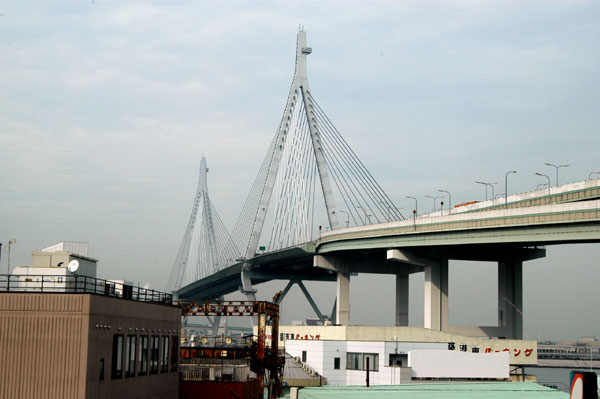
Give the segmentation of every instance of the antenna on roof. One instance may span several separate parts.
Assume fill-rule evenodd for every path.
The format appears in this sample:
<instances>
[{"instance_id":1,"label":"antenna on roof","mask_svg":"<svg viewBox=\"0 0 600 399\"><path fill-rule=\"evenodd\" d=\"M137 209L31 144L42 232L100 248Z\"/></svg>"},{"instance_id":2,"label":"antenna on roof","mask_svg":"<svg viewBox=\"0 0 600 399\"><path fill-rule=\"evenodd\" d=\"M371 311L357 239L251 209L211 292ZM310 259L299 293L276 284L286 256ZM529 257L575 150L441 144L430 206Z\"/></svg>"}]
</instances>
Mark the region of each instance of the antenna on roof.
<instances>
[{"instance_id":1,"label":"antenna on roof","mask_svg":"<svg viewBox=\"0 0 600 399\"><path fill-rule=\"evenodd\" d=\"M68 265L67 267L68 269L71 273L75 273L79 267L79 262L76 260L71 260Z\"/></svg>"}]
</instances>

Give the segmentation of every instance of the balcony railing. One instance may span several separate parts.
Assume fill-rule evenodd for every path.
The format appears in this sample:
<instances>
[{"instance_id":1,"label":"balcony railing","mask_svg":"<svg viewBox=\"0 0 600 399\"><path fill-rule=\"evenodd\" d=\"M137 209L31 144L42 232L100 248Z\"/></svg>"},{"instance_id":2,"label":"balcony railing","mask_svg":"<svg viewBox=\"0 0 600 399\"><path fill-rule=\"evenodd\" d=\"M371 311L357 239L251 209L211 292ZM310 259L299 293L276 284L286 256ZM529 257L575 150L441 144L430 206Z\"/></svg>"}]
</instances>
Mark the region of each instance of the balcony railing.
<instances>
[{"instance_id":1,"label":"balcony railing","mask_svg":"<svg viewBox=\"0 0 600 399\"><path fill-rule=\"evenodd\" d=\"M118 282L80 275L14 275L0 274L0 292L49 293L70 293L77 294L86 293L102 295L143 302L158 302L166 304L172 304L173 300L173 295L167 293Z\"/></svg>"}]
</instances>

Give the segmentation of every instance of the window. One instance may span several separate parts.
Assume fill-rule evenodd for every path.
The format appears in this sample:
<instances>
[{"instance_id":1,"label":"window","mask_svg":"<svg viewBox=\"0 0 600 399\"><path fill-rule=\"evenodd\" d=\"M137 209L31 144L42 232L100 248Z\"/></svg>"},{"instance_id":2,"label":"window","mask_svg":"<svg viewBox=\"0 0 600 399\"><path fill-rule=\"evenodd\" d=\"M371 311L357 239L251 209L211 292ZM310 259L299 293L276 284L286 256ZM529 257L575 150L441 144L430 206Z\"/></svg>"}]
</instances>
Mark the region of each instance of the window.
<instances>
[{"instance_id":1,"label":"window","mask_svg":"<svg viewBox=\"0 0 600 399\"><path fill-rule=\"evenodd\" d=\"M339 370L340 368L340 359L339 357L335 357L334 360L334 368L335 370Z\"/></svg>"},{"instance_id":2,"label":"window","mask_svg":"<svg viewBox=\"0 0 600 399\"><path fill-rule=\"evenodd\" d=\"M378 354L364 353L363 356L363 362L364 370L366 370L367 366L367 358L368 360L369 366L369 370L372 371L378 371Z\"/></svg>"},{"instance_id":3,"label":"window","mask_svg":"<svg viewBox=\"0 0 600 399\"><path fill-rule=\"evenodd\" d=\"M398 367L407 366L408 356L407 354L390 354L389 357L389 366L392 367Z\"/></svg>"},{"instance_id":4,"label":"window","mask_svg":"<svg viewBox=\"0 0 600 399\"><path fill-rule=\"evenodd\" d=\"M104 358L102 358L100 359L99 372L99 380L102 381L104 380Z\"/></svg>"},{"instance_id":5,"label":"window","mask_svg":"<svg viewBox=\"0 0 600 399\"><path fill-rule=\"evenodd\" d=\"M304 362L304 364L307 360L307 351L302 351L302 362Z\"/></svg>"},{"instance_id":6,"label":"window","mask_svg":"<svg viewBox=\"0 0 600 399\"><path fill-rule=\"evenodd\" d=\"M152 343L150 355L150 373L154 374L158 372L159 347L159 336L152 336Z\"/></svg>"},{"instance_id":7,"label":"window","mask_svg":"<svg viewBox=\"0 0 600 399\"><path fill-rule=\"evenodd\" d=\"M138 370L138 375L146 375L148 371L148 346L149 336L140 336L139 354L138 358L140 363Z\"/></svg>"},{"instance_id":8,"label":"window","mask_svg":"<svg viewBox=\"0 0 600 399\"><path fill-rule=\"evenodd\" d=\"M130 377L135 376L136 353L137 335L127 335L127 345L125 365L126 365L126 377Z\"/></svg>"},{"instance_id":9,"label":"window","mask_svg":"<svg viewBox=\"0 0 600 399\"><path fill-rule=\"evenodd\" d=\"M379 355L371 353L355 353L347 352L347 369L352 370L366 370L366 364L368 358L369 360L369 367L370 371L378 371L378 367Z\"/></svg>"},{"instance_id":10,"label":"window","mask_svg":"<svg viewBox=\"0 0 600 399\"><path fill-rule=\"evenodd\" d=\"M169 364L168 365L169 358L168 353L169 355L169 336L163 336L162 339L162 348L160 363L160 369L161 373L166 371L167 373Z\"/></svg>"},{"instance_id":11,"label":"window","mask_svg":"<svg viewBox=\"0 0 600 399\"><path fill-rule=\"evenodd\" d=\"M348 352L347 355L347 369L352 370L361 370L363 369L362 362L362 353L354 353Z\"/></svg>"},{"instance_id":12,"label":"window","mask_svg":"<svg viewBox=\"0 0 600 399\"><path fill-rule=\"evenodd\" d=\"M171 371L177 371L178 365L178 343L179 337L177 336L172 336L171 339Z\"/></svg>"},{"instance_id":13,"label":"window","mask_svg":"<svg viewBox=\"0 0 600 399\"><path fill-rule=\"evenodd\" d=\"M123 335L114 335L113 338L112 361L111 378L114 379L122 378L122 371L123 349Z\"/></svg>"}]
</instances>

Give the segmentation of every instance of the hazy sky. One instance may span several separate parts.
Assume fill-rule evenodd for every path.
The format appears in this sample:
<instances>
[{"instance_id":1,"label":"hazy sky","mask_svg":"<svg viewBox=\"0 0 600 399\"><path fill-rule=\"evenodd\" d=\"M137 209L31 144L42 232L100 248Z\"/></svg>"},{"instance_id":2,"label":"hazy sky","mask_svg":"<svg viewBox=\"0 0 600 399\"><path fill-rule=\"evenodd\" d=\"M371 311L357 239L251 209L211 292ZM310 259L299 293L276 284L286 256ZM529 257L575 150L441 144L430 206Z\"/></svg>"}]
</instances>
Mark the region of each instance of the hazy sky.
<instances>
[{"instance_id":1,"label":"hazy sky","mask_svg":"<svg viewBox=\"0 0 600 399\"><path fill-rule=\"evenodd\" d=\"M560 172L560 183L586 180L590 172L600 171L600 73L600 3L593 1L409 1L369 2L335 1L135 2L92 0L67 2L5 1L0 6L0 242L15 236L11 266L30 264L31 251L64 240L90 242L90 255L100 260L100 276L148 282L160 290L168 277L191 210L201 154L208 158L210 195L227 226L232 227L280 119L293 75L296 35L299 24L304 25L312 52L307 65L313 95L399 208L413 209L407 195L418 196L420 212L431 210L431 200L423 197L444 189L451 191L454 203L484 199L485 191L475 180L498 182L496 193L504 192L504 172L513 169L519 173L510 176L509 193L529 191L545 181L533 172L556 175L544 162L571 164ZM548 248L548 258L525 263L525 331L529 338L599 336L598 294L600 244ZM451 263L451 322L495 321L495 271L491 264ZM393 285L389 278L360 276L352 281L352 323L393 323ZM313 316L297 288L284 303L284 321ZM411 288L411 324L422 323L422 276L415 274ZM309 285L324 310L331 311L334 284ZM278 282L262 287L258 296L269 298L286 283ZM8 259L3 249L0 269L5 272Z\"/></svg>"}]
</instances>

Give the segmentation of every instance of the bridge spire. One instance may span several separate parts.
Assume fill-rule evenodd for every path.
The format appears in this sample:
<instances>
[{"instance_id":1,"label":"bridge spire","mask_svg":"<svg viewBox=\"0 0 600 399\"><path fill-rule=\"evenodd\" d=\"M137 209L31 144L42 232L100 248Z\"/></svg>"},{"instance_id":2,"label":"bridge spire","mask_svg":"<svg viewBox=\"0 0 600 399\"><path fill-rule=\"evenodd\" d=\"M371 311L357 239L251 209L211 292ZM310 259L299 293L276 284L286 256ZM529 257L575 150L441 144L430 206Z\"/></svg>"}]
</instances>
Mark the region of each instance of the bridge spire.
<instances>
[{"instance_id":1,"label":"bridge spire","mask_svg":"<svg viewBox=\"0 0 600 399\"><path fill-rule=\"evenodd\" d=\"M202 155L197 188L189 221L167 284L167 290L175 291L197 280L216 272L232 263L240 256L238 252L209 198L207 176L208 170L205 157Z\"/></svg>"},{"instance_id":2,"label":"bridge spire","mask_svg":"<svg viewBox=\"0 0 600 399\"><path fill-rule=\"evenodd\" d=\"M232 233L232 238L247 259L253 258L257 252L259 241L268 239L267 252L311 241L314 237L318 225L333 229L341 227L404 219L401 214L345 141L313 97L307 74L307 58L313 51L306 43L306 32L300 30L297 35L295 71L283 115L248 197ZM339 211L345 214L345 226L341 226L337 210L341 204L347 209ZM265 222L273 223L269 236L263 233ZM324 214L317 213L319 207L325 207ZM274 207L269 211L269 206L274 196ZM324 216L328 217L326 221L318 219Z\"/></svg>"}]
</instances>

